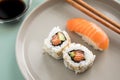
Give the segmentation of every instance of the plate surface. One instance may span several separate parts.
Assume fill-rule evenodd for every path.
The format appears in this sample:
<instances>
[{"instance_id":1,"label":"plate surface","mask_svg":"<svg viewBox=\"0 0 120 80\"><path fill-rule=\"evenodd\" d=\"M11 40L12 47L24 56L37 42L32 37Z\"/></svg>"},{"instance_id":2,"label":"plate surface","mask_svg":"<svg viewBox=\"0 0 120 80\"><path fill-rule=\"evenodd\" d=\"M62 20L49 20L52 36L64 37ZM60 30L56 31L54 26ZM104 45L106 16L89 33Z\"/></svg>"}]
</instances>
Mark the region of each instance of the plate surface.
<instances>
[{"instance_id":1,"label":"plate surface","mask_svg":"<svg viewBox=\"0 0 120 80\"><path fill-rule=\"evenodd\" d=\"M16 55L18 63L19 66L23 74L27 80L119 80L120 78L120 62L119 64L120 58L120 36L112 31L108 29L104 26L91 18L82 13L66 3L65 2L64 0L50 0L39 6L29 15L22 25L19 31L17 39L16 48ZM60 26L61 29L66 30L69 34L73 42L79 43L84 45L90 49L96 55L96 59L92 67L84 73L76 75L73 71L71 71L65 67L62 60L56 60L47 54L44 54L44 52L42 48L44 39L47 37L51 29L56 26ZM98 25L103 28L103 29L108 35L110 39L110 45L108 50L102 52L94 50L92 47L83 42L79 36L71 32L67 31L65 27L67 19L74 18L76 17L84 18L86 19L96 23ZM117 22L119 22L120 20L120 16L119 9L115 8L119 5L114 5L117 3L112 3L113 7L107 4L106 0L84 0L94 7L103 13Z\"/></svg>"}]
</instances>

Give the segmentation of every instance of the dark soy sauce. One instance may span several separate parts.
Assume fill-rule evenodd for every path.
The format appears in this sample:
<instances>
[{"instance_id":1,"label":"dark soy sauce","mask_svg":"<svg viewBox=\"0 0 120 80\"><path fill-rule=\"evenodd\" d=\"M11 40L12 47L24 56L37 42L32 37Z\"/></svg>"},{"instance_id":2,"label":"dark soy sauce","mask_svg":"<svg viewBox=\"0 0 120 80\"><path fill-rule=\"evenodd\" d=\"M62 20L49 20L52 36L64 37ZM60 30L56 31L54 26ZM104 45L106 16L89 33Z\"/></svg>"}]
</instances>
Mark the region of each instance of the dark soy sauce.
<instances>
[{"instance_id":1,"label":"dark soy sauce","mask_svg":"<svg viewBox=\"0 0 120 80\"><path fill-rule=\"evenodd\" d=\"M3 20L8 20L13 19L20 15L22 13L23 13L26 7L25 3L21 0L0 0L0 19Z\"/></svg>"}]
</instances>

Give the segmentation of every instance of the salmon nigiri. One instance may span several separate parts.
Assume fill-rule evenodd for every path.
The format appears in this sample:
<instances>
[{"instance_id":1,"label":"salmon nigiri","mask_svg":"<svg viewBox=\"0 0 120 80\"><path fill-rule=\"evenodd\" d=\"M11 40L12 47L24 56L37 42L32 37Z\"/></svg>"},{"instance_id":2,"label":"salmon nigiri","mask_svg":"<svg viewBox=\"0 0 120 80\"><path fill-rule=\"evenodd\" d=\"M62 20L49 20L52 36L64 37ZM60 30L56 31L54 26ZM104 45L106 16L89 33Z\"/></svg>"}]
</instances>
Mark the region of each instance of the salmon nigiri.
<instances>
[{"instance_id":1,"label":"salmon nigiri","mask_svg":"<svg viewBox=\"0 0 120 80\"><path fill-rule=\"evenodd\" d=\"M82 39L86 42L91 45L96 49L102 50L106 50L108 48L109 44L109 39L106 33L98 26L96 24L81 18L73 18L75 19L71 19L67 21L67 29L70 31L72 31L80 35L81 37L82 35Z\"/></svg>"}]
</instances>

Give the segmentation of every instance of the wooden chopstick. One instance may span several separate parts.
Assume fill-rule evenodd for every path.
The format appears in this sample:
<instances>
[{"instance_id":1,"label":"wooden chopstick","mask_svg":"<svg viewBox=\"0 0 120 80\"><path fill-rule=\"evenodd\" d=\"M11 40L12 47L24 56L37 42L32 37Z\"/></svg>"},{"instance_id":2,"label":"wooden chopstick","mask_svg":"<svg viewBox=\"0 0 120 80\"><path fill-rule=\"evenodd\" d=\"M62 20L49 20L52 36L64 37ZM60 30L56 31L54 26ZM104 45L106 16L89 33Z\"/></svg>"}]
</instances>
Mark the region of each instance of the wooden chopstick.
<instances>
[{"instance_id":1,"label":"wooden chopstick","mask_svg":"<svg viewBox=\"0 0 120 80\"><path fill-rule=\"evenodd\" d=\"M65 0L74 7L83 12L94 19L101 23L112 30L119 34L120 34L120 29L114 25L100 17L91 11L89 10L85 7L78 3L77 0Z\"/></svg>"},{"instance_id":2,"label":"wooden chopstick","mask_svg":"<svg viewBox=\"0 0 120 80\"><path fill-rule=\"evenodd\" d=\"M120 24L117 23L112 20L104 15L104 14L101 13L97 10L82 0L76 0L78 3L85 7L92 12L102 18L110 23L120 29Z\"/></svg>"}]
</instances>

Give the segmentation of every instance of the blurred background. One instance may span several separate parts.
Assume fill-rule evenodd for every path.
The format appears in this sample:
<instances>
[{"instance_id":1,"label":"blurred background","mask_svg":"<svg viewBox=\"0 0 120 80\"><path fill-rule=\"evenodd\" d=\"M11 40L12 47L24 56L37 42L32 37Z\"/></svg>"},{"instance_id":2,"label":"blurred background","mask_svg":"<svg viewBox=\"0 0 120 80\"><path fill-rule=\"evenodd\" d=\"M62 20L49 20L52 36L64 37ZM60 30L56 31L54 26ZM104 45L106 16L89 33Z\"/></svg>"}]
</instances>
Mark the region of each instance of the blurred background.
<instances>
[{"instance_id":1,"label":"blurred background","mask_svg":"<svg viewBox=\"0 0 120 80\"><path fill-rule=\"evenodd\" d=\"M0 24L0 80L25 80L19 69L16 61L15 50L15 46L17 34L21 24L26 16L37 6L42 2L45 0L32 0L32 3L29 10L25 16L19 21L15 23L10 23Z\"/></svg>"}]
</instances>

